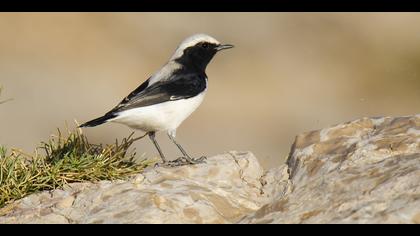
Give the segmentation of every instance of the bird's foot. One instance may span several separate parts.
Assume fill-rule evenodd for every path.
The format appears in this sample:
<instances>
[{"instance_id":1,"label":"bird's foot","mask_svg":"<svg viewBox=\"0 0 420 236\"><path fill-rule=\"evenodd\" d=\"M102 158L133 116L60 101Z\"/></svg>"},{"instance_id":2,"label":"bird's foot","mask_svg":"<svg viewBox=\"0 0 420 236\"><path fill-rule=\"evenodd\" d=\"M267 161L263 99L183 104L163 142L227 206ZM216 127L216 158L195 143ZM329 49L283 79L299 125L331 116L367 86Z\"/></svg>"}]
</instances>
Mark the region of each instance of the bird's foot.
<instances>
[{"instance_id":1,"label":"bird's foot","mask_svg":"<svg viewBox=\"0 0 420 236\"><path fill-rule=\"evenodd\" d=\"M168 161L161 163L159 163L155 164L155 167L175 167L179 166L190 165L206 163L206 161L204 160L208 159L204 156L203 156L199 158L190 158L186 157L182 156L184 157L180 157L177 159L172 161Z\"/></svg>"},{"instance_id":2,"label":"bird's foot","mask_svg":"<svg viewBox=\"0 0 420 236\"><path fill-rule=\"evenodd\" d=\"M189 163L187 164L199 164L206 163L207 158L206 156L202 156L199 158L189 158L189 159L185 157L180 157L179 159L183 158L185 160Z\"/></svg>"}]
</instances>

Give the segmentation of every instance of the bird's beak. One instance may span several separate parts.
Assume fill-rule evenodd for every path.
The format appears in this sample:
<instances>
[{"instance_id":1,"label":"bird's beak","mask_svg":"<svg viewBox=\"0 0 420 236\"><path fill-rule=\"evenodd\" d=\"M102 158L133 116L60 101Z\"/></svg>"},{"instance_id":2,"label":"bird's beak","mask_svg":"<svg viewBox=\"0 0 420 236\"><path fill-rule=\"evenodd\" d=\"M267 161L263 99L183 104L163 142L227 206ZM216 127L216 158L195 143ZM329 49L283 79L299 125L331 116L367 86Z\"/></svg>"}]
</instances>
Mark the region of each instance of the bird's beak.
<instances>
[{"instance_id":1,"label":"bird's beak","mask_svg":"<svg viewBox=\"0 0 420 236\"><path fill-rule=\"evenodd\" d=\"M230 44L222 44L218 46L215 48L218 52L219 51L221 50L233 48L234 46Z\"/></svg>"}]
</instances>

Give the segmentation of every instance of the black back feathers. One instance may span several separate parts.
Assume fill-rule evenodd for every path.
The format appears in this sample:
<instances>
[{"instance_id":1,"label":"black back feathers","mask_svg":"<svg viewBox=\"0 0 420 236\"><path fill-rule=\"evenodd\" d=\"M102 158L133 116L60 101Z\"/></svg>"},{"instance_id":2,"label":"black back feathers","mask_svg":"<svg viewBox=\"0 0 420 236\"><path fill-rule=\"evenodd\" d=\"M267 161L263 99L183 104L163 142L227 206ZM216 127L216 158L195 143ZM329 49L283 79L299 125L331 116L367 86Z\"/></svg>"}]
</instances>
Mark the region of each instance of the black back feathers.
<instances>
[{"instance_id":1,"label":"black back feathers","mask_svg":"<svg viewBox=\"0 0 420 236\"><path fill-rule=\"evenodd\" d=\"M203 92L206 88L206 78L204 74L199 75L194 73L188 74L179 73L175 72L170 79L153 83L153 84L137 93L133 93L125 99L117 106L109 112L114 114L126 110L152 105L165 102L183 99L187 99L195 96Z\"/></svg>"}]
</instances>

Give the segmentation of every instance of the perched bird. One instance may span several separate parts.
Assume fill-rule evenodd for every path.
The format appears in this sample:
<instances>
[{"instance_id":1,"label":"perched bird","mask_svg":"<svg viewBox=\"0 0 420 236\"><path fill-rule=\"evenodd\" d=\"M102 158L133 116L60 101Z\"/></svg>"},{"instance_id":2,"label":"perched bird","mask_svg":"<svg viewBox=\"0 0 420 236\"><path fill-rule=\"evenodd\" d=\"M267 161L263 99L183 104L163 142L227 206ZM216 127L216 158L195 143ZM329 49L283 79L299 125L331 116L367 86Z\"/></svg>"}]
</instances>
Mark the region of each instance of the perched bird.
<instances>
[{"instance_id":1,"label":"perched bird","mask_svg":"<svg viewBox=\"0 0 420 236\"><path fill-rule=\"evenodd\" d=\"M185 39L177 48L173 55L165 65L122 100L118 105L101 117L84 123L79 127L93 127L108 122L120 123L128 126L132 128L146 132L158 151L163 163L159 165L168 166L173 166L187 164L203 163L206 157L196 158L190 157L181 145L175 141L177 127L202 103L207 89L207 77L205 71L208 64L217 52L226 49L232 48L234 45L226 44L222 44L211 36L204 34L195 34ZM174 161L168 162L155 138L155 133L159 131L166 131L169 137L182 153L184 156Z\"/></svg>"}]
</instances>

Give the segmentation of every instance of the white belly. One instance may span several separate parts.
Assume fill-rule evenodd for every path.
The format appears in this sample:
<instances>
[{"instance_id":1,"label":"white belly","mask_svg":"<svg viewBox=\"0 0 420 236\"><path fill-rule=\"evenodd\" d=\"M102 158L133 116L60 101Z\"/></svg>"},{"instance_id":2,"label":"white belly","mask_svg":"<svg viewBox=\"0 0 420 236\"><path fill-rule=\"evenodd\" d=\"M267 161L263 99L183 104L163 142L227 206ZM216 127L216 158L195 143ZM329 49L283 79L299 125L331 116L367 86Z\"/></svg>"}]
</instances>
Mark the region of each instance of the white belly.
<instances>
[{"instance_id":1,"label":"white belly","mask_svg":"<svg viewBox=\"0 0 420 236\"><path fill-rule=\"evenodd\" d=\"M196 110L203 100L206 92L204 92L192 98L166 102L148 106L136 108L121 112L118 116L110 121L112 122L124 124L132 128L141 130L145 132L156 131L175 130L192 112Z\"/></svg>"}]
</instances>

